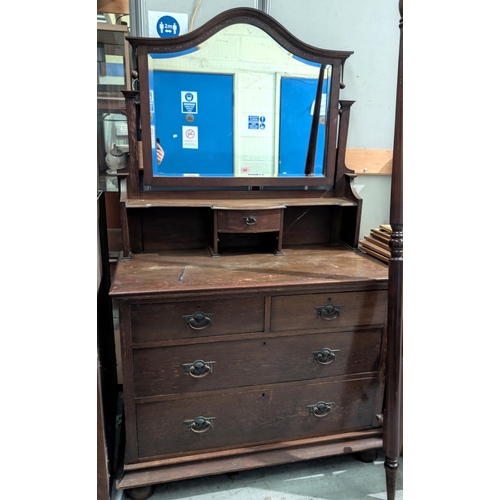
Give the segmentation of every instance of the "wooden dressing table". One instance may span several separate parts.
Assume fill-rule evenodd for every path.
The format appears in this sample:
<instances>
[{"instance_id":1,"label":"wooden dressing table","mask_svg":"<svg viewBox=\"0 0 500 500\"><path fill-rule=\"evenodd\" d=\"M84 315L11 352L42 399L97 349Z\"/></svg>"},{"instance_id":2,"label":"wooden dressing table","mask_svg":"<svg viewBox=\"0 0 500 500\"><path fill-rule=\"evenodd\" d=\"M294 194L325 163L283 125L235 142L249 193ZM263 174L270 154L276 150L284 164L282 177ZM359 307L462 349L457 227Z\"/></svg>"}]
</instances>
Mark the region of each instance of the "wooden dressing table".
<instances>
[{"instance_id":1,"label":"wooden dressing table","mask_svg":"<svg viewBox=\"0 0 500 500\"><path fill-rule=\"evenodd\" d=\"M125 448L122 471L116 485L134 499L150 497L155 484L184 479L340 454L382 449L387 350L388 266L357 251L362 201L352 187L353 174L344 163L351 102L340 100L342 67L351 52L322 50L306 45L261 11L240 8L224 12L194 32L172 39L130 38L140 90L125 92L129 133L130 164L119 179L124 250L116 268L110 294L119 306L123 372ZM223 54L215 45L228 47L227 39L240 41L242 53L255 43L266 46L272 60L258 68L253 60L234 70L233 79L241 84L249 70L276 83L272 89L253 88L253 95L271 91L272 99L263 97L255 112L272 131L267 138L249 134L244 107L249 98L234 84L234 114L243 114L232 123L234 152L207 167L227 161L234 163L234 174L191 175L197 161L209 164L210 148L202 140L209 132L201 117L207 84L173 90L175 100L194 93L200 116L190 107L160 105L163 88L153 86L173 72L213 75L228 72L222 63L209 64L209 54ZM284 107L284 78L297 78L300 93L313 83L313 91L305 125L309 132L290 161L282 150L287 116L274 102ZM198 152L170 139L167 126L176 121L179 135L190 126L199 134ZM248 176L239 167L242 163L267 169L267 175ZM165 156L157 165L155 136L160 135ZM192 154L198 155L186 174L169 173L193 160ZM138 140L142 142L144 168L140 169L137 158ZM273 67L286 56L291 62L289 67ZM288 176L282 164L302 171ZM252 34L243 39L240 28Z\"/></svg>"}]
</instances>

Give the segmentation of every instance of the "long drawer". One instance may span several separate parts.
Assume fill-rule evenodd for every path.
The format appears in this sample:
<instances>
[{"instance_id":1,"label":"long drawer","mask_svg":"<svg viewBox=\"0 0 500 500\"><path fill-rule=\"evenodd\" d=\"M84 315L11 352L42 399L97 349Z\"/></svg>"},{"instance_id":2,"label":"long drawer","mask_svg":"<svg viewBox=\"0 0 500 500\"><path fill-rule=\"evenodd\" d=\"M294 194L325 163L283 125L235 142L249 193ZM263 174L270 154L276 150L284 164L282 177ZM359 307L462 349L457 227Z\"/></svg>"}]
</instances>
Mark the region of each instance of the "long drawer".
<instances>
[{"instance_id":1,"label":"long drawer","mask_svg":"<svg viewBox=\"0 0 500 500\"><path fill-rule=\"evenodd\" d=\"M171 302L148 304L132 304L131 308L132 338L134 342L159 341L164 340L194 338L205 336L235 333L260 332L264 330L264 297L223 300L204 300L180 302Z\"/></svg>"},{"instance_id":2,"label":"long drawer","mask_svg":"<svg viewBox=\"0 0 500 500\"><path fill-rule=\"evenodd\" d=\"M136 404L137 424L137 434L140 458L171 455L225 447L233 447L279 440L311 437L366 428L373 425L377 384L376 377L346 381L285 384L271 388L262 387L189 398L182 398L153 403Z\"/></svg>"},{"instance_id":3,"label":"long drawer","mask_svg":"<svg viewBox=\"0 0 500 500\"><path fill-rule=\"evenodd\" d=\"M387 308L387 291L367 291L365 292L348 292L342 293L277 296L272 298L271 330L275 331L327 329L333 327L365 326L385 323Z\"/></svg>"},{"instance_id":4,"label":"long drawer","mask_svg":"<svg viewBox=\"0 0 500 500\"><path fill-rule=\"evenodd\" d=\"M364 330L329 333L319 333L228 342L216 342L182 346L141 349L134 350L134 365L135 397L141 397L219 389L298 380L303 380L377 371L379 367L382 338L382 328L372 328Z\"/></svg>"}]
</instances>

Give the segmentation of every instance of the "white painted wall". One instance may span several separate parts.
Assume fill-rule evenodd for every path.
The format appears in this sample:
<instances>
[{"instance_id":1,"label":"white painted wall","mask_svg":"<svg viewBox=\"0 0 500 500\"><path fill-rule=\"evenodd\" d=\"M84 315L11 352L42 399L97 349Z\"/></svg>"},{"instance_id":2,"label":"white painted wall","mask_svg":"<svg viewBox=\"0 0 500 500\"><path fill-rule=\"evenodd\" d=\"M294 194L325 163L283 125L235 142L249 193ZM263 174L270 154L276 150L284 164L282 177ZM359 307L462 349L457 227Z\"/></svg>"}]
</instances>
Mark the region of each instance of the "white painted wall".
<instances>
[{"instance_id":1,"label":"white painted wall","mask_svg":"<svg viewBox=\"0 0 500 500\"><path fill-rule=\"evenodd\" d=\"M355 51L345 63L344 82L346 86L340 93L341 99L355 100L351 110L347 147L363 149L393 149L398 52L399 48L399 21L400 17L397 0L271 0L270 14L293 34L305 42L322 48ZM372 227L389 223L389 211L391 176L361 175L354 180L355 189L364 200L360 232L360 239L369 232Z\"/></svg>"}]
</instances>

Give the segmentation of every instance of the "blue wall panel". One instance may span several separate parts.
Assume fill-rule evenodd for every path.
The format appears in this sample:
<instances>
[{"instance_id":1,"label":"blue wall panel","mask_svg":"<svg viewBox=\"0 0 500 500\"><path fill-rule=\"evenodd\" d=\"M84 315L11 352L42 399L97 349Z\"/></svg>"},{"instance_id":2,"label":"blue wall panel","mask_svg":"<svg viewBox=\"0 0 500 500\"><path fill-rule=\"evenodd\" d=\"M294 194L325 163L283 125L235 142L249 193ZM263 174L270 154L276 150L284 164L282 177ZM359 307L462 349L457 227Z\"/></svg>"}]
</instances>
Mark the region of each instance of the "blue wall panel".
<instances>
[{"instance_id":1,"label":"blue wall panel","mask_svg":"<svg viewBox=\"0 0 500 500\"><path fill-rule=\"evenodd\" d=\"M281 78L280 134L279 176L303 176L304 172L312 121L311 109L315 99L318 80L305 78ZM317 140L314 175L323 175L323 166L325 142L325 125L320 122ZM327 91L328 80L324 80L323 93Z\"/></svg>"},{"instance_id":2,"label":"blue wall panel","mask_svg":"<svg viewBox=\"0 0 500 500\"><path fill-rule=\"evenodd\" d=\"M165 153L165 157L159 166L154 160L154 175L167 176L192 175L217 176L233 176L233 156L233 75L178 72L154 71L154 121L156 129L156 134ZM189 128L193 138L191 144L186 144L183 134L183 126ZM186 101L186 91L192 94L187 97ZM190 116L194 121L187 121Z\"/></svg>"}]
</instances>

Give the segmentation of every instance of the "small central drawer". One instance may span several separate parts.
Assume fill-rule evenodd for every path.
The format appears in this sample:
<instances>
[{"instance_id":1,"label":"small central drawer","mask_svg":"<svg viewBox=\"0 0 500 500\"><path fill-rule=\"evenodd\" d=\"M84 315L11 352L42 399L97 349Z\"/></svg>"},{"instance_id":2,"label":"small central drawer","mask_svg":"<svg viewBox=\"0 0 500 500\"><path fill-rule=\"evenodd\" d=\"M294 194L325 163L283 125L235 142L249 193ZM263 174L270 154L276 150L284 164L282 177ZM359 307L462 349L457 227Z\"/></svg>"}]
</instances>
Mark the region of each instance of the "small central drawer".
<instances>
[{"instance_id":1,"label":"small central drawer","mask_svg":"<svg viewBox=\"0 0 500 500\"><path fill-rule=\"evenodd\" d=\"M283 209L277 208L278 209L252 210L248 209L240 210L217 210L217 232L237 233L254 232L265 232L280 231L282 218Z\"/></svg>"},{"instance_id":2,"label":"small central drawer","mask_svg":"<svg viewBox=\"0 0 500 500\"><path fill-rule=\"evenodd\" d=\"M137 437L139 445L139 458L198 451L223 447L234 447L285 439L297 439L353 431L372 426L377 409L378 378L373 377L347 381L325 382L293 383L270 387L256 387L238 392L230 392L136 405L137 421Z\"/></svg>"},{"instance_id":3,"label":"small central drawer","mask_svg":"<svg viewBox=\"0 0 500 500\"><path fill-rule=\"evenodd\" d=\"M131 304L131 320L132 338L134 342L143 342L202 337L216 335L238 333L260 332L264 330L264 297L221 300L206 300L179 302L171 302L148 304Z\"/></svg>"}]
</instances>

